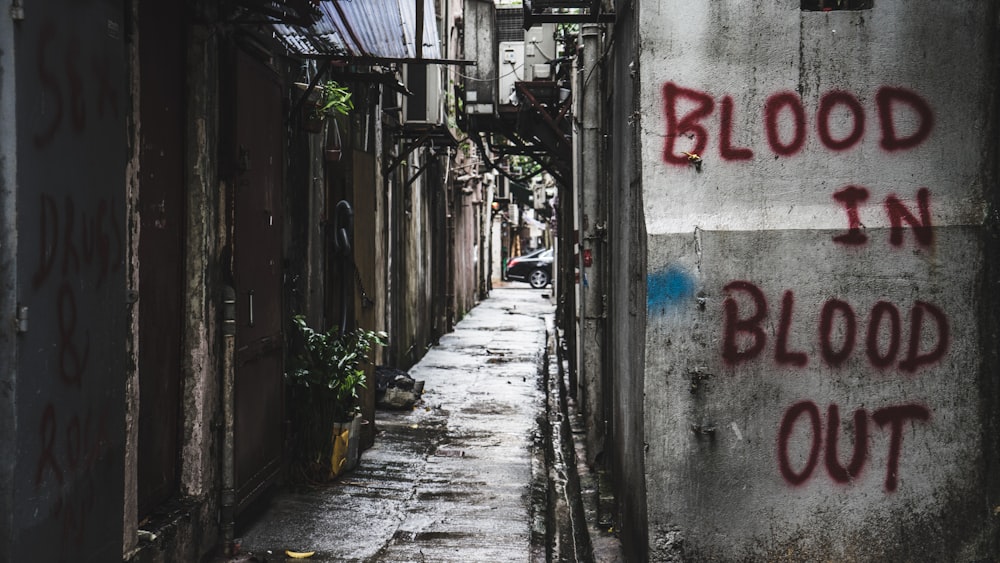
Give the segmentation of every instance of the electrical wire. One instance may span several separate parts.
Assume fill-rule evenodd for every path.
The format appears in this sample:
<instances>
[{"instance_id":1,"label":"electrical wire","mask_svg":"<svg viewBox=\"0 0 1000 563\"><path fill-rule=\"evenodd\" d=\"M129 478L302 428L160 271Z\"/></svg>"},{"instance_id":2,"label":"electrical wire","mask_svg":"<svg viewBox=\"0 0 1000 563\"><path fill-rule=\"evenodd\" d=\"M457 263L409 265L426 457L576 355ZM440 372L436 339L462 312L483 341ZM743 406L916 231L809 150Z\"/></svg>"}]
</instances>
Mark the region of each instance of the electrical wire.
<instances>
[{"instance_id":1,"label":"electrical wire","mask_svg":"<svg viewBox=\"0 0 1000 563\"><path fill-rule=\"evenodd\" d=\"M511 75L514 74L516 78L521 79L516 74L519 69L523 68L524 64L514 67L513 63L506 63L512 65L511 71L506 74L499 76L496 78L478 78L466 75L455 69L454 72L460 77L469 80L481 82L489 82L498 81Z\"/></svg>"},{"instance_id":2,"label":"electrical wire","mask_svg":"<svg viewBox=\"0 0 1000 563\"><path fill-rule=\"evenodd\" d=\"M535 49L547 62L551 62L554 57L549 57L539 46L540 41L536 40L533 40L529 42Z\"/></svg>"}]
</instances>

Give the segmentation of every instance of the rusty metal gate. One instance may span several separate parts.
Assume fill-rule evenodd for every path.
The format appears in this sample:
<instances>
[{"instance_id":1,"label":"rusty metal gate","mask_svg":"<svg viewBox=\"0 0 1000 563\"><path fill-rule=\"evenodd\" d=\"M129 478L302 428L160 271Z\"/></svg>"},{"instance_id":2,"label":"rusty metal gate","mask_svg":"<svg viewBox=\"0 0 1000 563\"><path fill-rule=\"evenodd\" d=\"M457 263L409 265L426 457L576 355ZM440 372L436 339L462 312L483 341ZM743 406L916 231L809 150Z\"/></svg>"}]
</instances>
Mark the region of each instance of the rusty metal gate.
<instances>
[{"instance_id":1,"label":"rusty metal gate","mask_svg":"<svg viewBox=\"0 0 1000 563\"><path fill-rule=\"evenodd\" d=\"M138 447L138 499L140 519L176 493L179 473L179 416L180 412L183 263L183 241L185 206L183 142L184 125L184 58L181 15L183 3L144 1L140 6L140 103L141 128L139 210L139 329L138 370L140 401Z\"/></svg>"},{"instance_id":2,"label":"rusty metal gate","mask_svg":"<svg viewBox=\"0 0 1000 563\"><path fill-rule=\"evenodd\" d=\"M235 437L235 482L238 510L243 508L275 477L280 466L282 452L283 384L282 283L282 216L283 150L282 89L278 77L268 66L242 51L236 50L234 66L235 104L232 145L236 176L233 182L233 270L237 304L236 310Z\"/></svg>"}]
</instances>

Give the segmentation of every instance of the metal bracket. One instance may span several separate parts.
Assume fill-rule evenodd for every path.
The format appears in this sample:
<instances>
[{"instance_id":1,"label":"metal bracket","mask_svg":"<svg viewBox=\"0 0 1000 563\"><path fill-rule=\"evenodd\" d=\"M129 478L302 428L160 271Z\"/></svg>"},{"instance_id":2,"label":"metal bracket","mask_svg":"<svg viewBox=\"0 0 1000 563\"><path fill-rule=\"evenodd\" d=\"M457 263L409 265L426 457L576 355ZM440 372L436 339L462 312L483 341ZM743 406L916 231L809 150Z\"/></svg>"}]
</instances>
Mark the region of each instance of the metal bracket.
<instances>
[{"instance_id":1,"label":"metal bracket","mask_svg":"<svg viewBox=\"0 0 1000 563\"><path fill-rule=\"evenodd\" d=\"M26 306L19 303L16 308L16 313L15 317L16 321L16 332L20 334L28 332L29 324L29 308Z\"/></svg>"},{"instance_id":2,"label":"metal bracket","mask_svg":"<svg viewBox=\"0 0 1000 563\"><path fill-rule=\"evenodd\" d=\"M595 224L593 231L593 234L584 236L584 240L596 240L602 242L607 242L608 236L608 230L605 221L600 221Z\"/></svg>"},{"instance_id":3,"label":"metal bracket","mask_svg":"<svg viewBox=\"0 0 1000 563\"><path fill-rule=\"evenodd\" d=\"M10 7L9 12L10 17L12 21L23 21L25 18L25 14L23 6L21 0L13 0Z\"/></svg>"}]
</instances>

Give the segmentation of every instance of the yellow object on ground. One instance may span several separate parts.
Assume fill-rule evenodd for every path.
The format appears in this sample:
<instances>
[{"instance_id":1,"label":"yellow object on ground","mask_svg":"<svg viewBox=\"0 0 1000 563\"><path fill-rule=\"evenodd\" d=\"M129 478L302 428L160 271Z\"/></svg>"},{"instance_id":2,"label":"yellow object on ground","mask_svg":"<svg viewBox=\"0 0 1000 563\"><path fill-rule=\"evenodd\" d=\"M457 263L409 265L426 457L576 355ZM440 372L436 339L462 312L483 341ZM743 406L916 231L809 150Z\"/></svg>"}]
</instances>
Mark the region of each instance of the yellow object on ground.
<instances>
[{"instance_id":1,"label":"yellow object on ground","mask_svg":"<svg viewBox=\"0 0 1000 563\"><path fill-rule=\"evenodd\" d=\"M315 551L303 552L297 552L286 550L285 555L291 558L300 559L309 558L315 554Z\"/></svg>"},{"instance_id":2,"label":"yellow object on ground","mask_svg":"<svg viewBox=\"0 0 1000 563\"><path fill-rule=\"evenodd\" d=\"M333 445L333 452L331 458L331 471L330 475L331 479L339 475L342 471L347 460L349 433L349 427L342 430L334 430L332 435Z\"/></svg>"}]
</instances>

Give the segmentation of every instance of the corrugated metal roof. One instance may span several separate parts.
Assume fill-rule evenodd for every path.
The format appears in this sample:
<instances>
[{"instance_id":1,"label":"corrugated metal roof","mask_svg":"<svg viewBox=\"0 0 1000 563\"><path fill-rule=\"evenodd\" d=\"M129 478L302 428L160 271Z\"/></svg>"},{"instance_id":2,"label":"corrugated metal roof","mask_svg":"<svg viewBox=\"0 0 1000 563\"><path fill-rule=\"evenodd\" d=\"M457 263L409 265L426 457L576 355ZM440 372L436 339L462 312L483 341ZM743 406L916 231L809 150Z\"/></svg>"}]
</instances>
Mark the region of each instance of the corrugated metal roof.
<instances>
[{"instance_id":1,"label":"corrugated metal roof","mask_svg":"<svg viewBox=\"0 0 1000 563\"><path fill-rule=\"evenodd\" d=\"M319 6L322 16L316 23L308 27L279 24L273 24L276 36L292 53L311 56L336 56L407 60L416 58L414 44L416 13L416 0L321 0ZM433 0L424 0L424 21L422 59L439 59L441 51Z\"/></svg>"}]
</instances>

